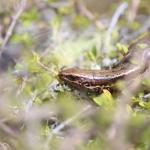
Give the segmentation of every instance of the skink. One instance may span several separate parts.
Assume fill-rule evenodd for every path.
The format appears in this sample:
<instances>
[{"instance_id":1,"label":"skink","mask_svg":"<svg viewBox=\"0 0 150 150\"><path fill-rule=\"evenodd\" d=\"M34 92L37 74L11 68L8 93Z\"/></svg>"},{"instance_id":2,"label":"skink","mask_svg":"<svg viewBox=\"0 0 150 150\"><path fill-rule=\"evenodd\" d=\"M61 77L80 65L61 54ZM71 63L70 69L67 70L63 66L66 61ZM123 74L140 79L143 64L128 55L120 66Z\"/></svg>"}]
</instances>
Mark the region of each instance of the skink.
<instances>
[{"instance_id":1,"label":"skink","mask_svg":"<svg viewBox=\"0 0 150 150\"><path fill-rule=\"evenodd\" d=\"M132 78L144 72L150 65L150 34L147 34L147 35L141 38L135 42L129 47L129 51L120 62L118 65L113 68L108 70L104 69L100 70L92 70L76 68L72 68L61 70L58 75L61 80L66 84L77 89L84 90L86 90L90 92L97 92L101 93L103 88L111 88L114 83L120 79L127 78ZM134 64L131 63L133 60Z\"/></svg>"}]
</instances>

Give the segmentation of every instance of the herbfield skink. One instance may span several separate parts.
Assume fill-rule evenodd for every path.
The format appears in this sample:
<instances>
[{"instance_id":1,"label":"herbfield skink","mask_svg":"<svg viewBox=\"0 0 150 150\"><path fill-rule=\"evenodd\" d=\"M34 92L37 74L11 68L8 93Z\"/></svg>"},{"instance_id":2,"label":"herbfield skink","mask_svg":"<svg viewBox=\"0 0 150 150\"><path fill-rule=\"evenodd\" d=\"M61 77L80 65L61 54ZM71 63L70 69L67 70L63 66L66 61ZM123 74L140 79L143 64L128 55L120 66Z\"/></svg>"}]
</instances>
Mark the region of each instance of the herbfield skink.
<instances>
[{"instance_id":1,"label":"herbfield skink","mask_svg":"<svg viewBox=\"0 0 150 150\"><path fill-rule=\"evenodd\" d=\"M103 89L111 89L112 85L117 81L120 79L127 78L132 78L142 73L149 67L150 61L150 33L148 33L148 34L134 42L129 48L129 51L119 63L114 68L107 70L108 69L96 70L92 70L76 68L72 68L61 70L58 75L61 81L62 81L66 84L74 88L82 90L82 89L91 92L101 93ZM130 62L135 62L133 63Z\"/></svg>"}]
</instances>

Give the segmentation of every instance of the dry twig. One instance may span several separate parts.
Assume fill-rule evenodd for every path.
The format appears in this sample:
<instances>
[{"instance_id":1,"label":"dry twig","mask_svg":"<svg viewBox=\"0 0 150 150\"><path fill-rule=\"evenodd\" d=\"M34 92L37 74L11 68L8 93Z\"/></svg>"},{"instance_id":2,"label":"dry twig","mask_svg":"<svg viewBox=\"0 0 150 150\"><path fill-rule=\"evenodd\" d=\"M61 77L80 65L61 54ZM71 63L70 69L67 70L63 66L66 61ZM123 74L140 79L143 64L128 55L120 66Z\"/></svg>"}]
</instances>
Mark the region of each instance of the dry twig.
<instances>
[{"instance_id":1,"label":"dry twig","mask_svg":"<svg viewBox=\"0 0 150 150\"><path fill-rule=\"evenodd\" d=\"M104 51L107 52L108 45L110 45L111 37L113 31L116 26L117 23L121 15L124 13L128 6L128 3L125 2L121 4L117 9L114 14L112 18L107 32L106 35L104 43Z\"/></svg>"},{"instance_id":2,"label":"dry twig","mask_svg":"<svg viewBox=\"0 0 150 150\"><path fill-rule=\"evenodd\" d=\"M27 0L22 0L20 4L19 8L14 16L12 21L9 27L5 37L4 39L1 47L3 48L1 49L4 49L9 41L11 37L15 27L18 21L18 20L23 12L26 6L27 2Z\"/></svg>"},{"instance_id":3,"label":"dry twig","mask_svg":"<svg viewBox=\"0 0 150 150\"><path fill-rule=\"evenodd\" d=\"M87 111L88 112L90 110L92 106L91 105L87 105L86 107L82 109L82 110L72 117L63 122L59 125L53 130L52 131L49 135L46 141L45 146L45 150L49 149L48 148L49 143L48 145L49 141L50 142L54 135L59 134L59 132L67 126L69 125L77 119L81 117L81 115L82 117L84 113L85 115Z\"/></svg>"},{"instance_id":4,"label":"dry twig","mask_svg":"<svg viewBox=\"0 0 150 150\"><path fill-rule=\"evenodd\" d=\"M129 22L133 22L135 20L137 13L141 0L132 0L131 3L130 10L129 8L128 18Z\"/></svg>"}]
</instances>

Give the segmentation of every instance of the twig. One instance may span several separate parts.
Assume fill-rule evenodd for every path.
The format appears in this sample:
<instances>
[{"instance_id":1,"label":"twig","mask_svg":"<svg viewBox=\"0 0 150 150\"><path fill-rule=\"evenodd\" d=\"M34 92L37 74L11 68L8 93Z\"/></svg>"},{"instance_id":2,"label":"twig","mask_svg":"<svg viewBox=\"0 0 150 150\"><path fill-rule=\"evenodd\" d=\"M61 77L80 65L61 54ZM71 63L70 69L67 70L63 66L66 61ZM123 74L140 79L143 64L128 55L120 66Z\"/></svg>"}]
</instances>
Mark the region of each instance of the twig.
<instances>
[{"instance_id":1,"label":"twig","mask_svg":"<svg viewBox=\"0 0 150 150\"><path fill-rule=\"evenodd\" d=\"M128 3L125 2L123 3L118 7L113 16L109 27L108 30L108 34L109 32L110 36L115 27L120 17L128 7Z\"/></svg>"},{"instance_id":2,"label":"twig","mask_svg":"<svg viewBox=\"0 0 150 150\"><path fill-rule=\"evenodd\" d=\"M150 93L149 93L145 95L144 94L143 98L150 98Z\"/></svg>"},{"instance_id":3,"label":"twig","mask_svg":"<svg viewBox=\"0 0 150 150\"><path fill-rule=\"evenodd\" d=\"M20 83L20 84L17 91L16 95L19 96L21 92L22 92L26 85L27 79L25 76L23 79L22 77L22 83Z\"/></svg>"},{"instance_id":4,"label":"twig","mask_svg":"<svg viewBox=\"0 0 150 150\"><path fill-rule=\"evenodd\" d=\"M137 75L139 75L134 82L133 80L131 85L130 83L131 81L130 77L125 80L126 81L124 87L124 94L120 95L118 102L118 106L115 111L112 124L109 129L108 132L108 140L110 143L110 149L113 150L125 150L129 149L130 144L126 141L125 136L126 136L126 132L125 132L127 128L128 122L130 117L130 113L127 109L127 105L130 103L131 99L132 96L138 91L139 87L140 84L143 77L142 74L140 77L140 72L137 72ZM143 63L139 61L138 62L138 57L136 56L131 59L137 60L139 65L140 64ZM144 66L141 65L141 69L143 69Z\"/></svg>"},{"instance_id":5,"label":"twig","mask_svg":"<svg viewBox=\"0 0 150 150\"><path fill-rule=\"evenodd\" d=\"M79 1L75 1L76 4L81 13L85 16L90 20L95 23L96 27L97 27L101 30L105 28L104 25L100 22L101 21L97 19L90 10L87 9L85 5L84 5L82 1L78 2Z\"/></svg>"},{"instance_id":6,"label":"twig","mask_svg":"<svg viewBox=\"0 0 150 150\"><path fill-rule=\"evenodd\" d=\"M23 12L25 8L27 1L28 0L22 0L20 4L19 10L17 11L15 16L13 18L12 22L9 27L5 37L2 44L2 49L4 49L9 41L11 37L13 32L18 20Z\"/></svg>"},{"instance_id":7,"label":"twig","mask_svg":"<svg viewBox=\"0 0 150 150\"><path fill-rule=\"evenodd\" d=\"M0 129L1 129L6 133L14 138L17 138L17 136L15 132L8 126L4 123L2 122L0 122Z\"/></svg>"},{"instance_id":8,"label":"twig","mask_svg":"<svg viewBox=\"0 0 150 150\"><path fill-rule=\"evenodd\" d=\"M131 2L131 6L129 10L128 17L129 22L133 22L137 14L137 13L141 0L132 0Z\"/></svg>"},{"instance_id":9,"label":"twig","mask_svg":"<svg viewBox=\"0 0 150 150\"><path fill-rule=\"evenodd\" d=\"M121 42L125 42L123 43L128 42L134 39L140 35L141 34L145 32L150 29L150 17L148 17L146 21L143 23L141 28L140 28L136 31L131 34L124 35L126 36L121 40Z\"/></svg>"},{"instance_id":10,"label":"twig","mask_svg":"<svg viewBox=\"0 0 150 150\"><path fill-rule=\"evenodd\" d=\"M139 63L138 64L140 67L140 71L139 71L135 74L138 76L134 79L130 77L126 77L125 80L124 88L122 89L124 94L121 94L118 99L118 105L115 111L112 123L108 131L108 139L110 147L111 150L125 150L130 149L129 147L131 146L125 137L126 137L126 130L128 126L129 120L131 116L130 113L132 111L128 111L127 107L130 103L132 98L138 90L139 90L142 79L146 77L147 75L149 78L149 68L144 72L142 74L141 70L143 70L147 64L147 60L149 63L149 59L145 58L144 59L146 60L141 59L141 54L139 53L140 54L136 53L138 54L136 55L133 54L132 58L129 60L136 60L134 61ZM137 44L138 44L144 40L142 38L138 40L134 46ZM143 62L144 60L144 64Z\"/></svg>"},{"instance_id":11,"label":"twig","mask_svg":"<svg viewBox=\"0 0 150 150\"><path fill-rule=\"evenodd\" d=\"M33 94L32 96L28 101L26 105L26 111L28 112L31 107L32 107L35 100L37 96L37 94Z\"/></svg>"},{"instance_id":12,"label":"twig","mask_svg":"<svg viewBox=\"0 0 150 150\"><path fill-rule=\"evenodd\" d=\"M121 95L119 99L118 107L116 109L113 120L112 124L108 131L108 139L110 143L110 149L113 150L119 149L126 150L129 148L129 144L128 143L125 139L125 133L130 116L130 112L127 109L127 104L129 104L131 100L131 98L137 90L138 90L141 79L140 77L138 80L128 87L128 89L126 95Z\"/></svg>"},{"instance_id":13,"label":"twig","mask_svg":"<svg viewBox=\"0 0 150 150\"><path fill-rule=\"evenodd\" d=\"M51 72L50 68L48 67L40 61L37 62L40 67L41 67L46 71Z\"/></svg>"},{"instance_id":14,"label":"twig","mask_svg":"<svg viewBox=\"0 0 150 150\"><path fill-rule=\"evenodd\" d=\"M63 122L54 129L52 130L47 139L45 145L45 150L49 149L48 148L48 144L53 137L54 135L59 134L60 131L73 122L84 114L86 114L84 113L91 109L91 105L87 105L86 107L82 109L82 110L72 117Z\"/></svg>"},{"instance_id":15,"label":"twig","mask_svg":"<svg viewBox=\"0 0 150 150\"><path fill-rule=\"evenodd\" d=\"M106 51L108 47L108 45L110 45L112 31L113 31L120 17L124 12L127 8L128 7L128 3L125 2L121 4L117 9L114 14L112 18L107 32L106 35L104 43L104 51Z\"/></svg>"}]
</instances>

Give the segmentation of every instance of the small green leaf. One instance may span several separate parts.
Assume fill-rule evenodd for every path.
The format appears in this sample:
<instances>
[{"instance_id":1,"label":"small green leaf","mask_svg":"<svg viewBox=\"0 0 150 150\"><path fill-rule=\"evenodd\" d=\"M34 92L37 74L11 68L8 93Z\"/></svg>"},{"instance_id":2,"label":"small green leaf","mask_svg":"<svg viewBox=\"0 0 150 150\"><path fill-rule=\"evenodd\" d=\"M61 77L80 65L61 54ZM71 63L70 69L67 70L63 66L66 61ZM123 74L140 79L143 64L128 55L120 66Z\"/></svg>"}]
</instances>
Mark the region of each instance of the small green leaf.
<instances>
[{"instance_id":1,"label":"small green leaf","mask_svg":"<svg viewBox=\"0 0 150 150\"><path fill-rule=\"evenodd\" d=\"M104 89L103 92L105 97L110 101L114 100L113 99L113 98L110 92L106 89Z\"/></svg>"},{"instance_id":2,"label":"small green leaf","mask_svg":"<svg viewBox=\"0 0 150 150\"><path fill-rule=\"evenodd\" d=\"M75 16L74 20L74 24L77 26L84 26L84 27L89 25L89 21L86 17L81 15L76 15L78 16Z\"/></svg>"},{"instance_id":3,"label":"small green leaf","mask_svg":"<svg viewBox=\"0 0 150 150\"><path fill-rule=\"evenodd\" d=\"M42 100L40 98L36 97L35 102L35 103L39 105L42 104Z\"/></svg>"},{"instance_id":4,"label":"small green leaf","mask_svg":"<svg viewBox=\"0 0 150 150\"><path fill-rule=\"evenodd\" d=\"M129 105L127 105L127 112L132 113L133 111L131 106Z\"/></svg>"},{"instance_id":5,"label":"small green leaf","mask_svg":"<svg viewBox=\"0 0 150 150\"><path fill-rule=\"evenodd\" d=\"M71 13L72 11L71 7L65 6L67 7L60 7L58 11L59 11L60 14L65 15Z\"/></svg>"},{"instance_id":6,"label":"small green leaf","mask_svg":"<svg viewBox=\"0 0 150 150\"><path fill-rule=\"evenodd\" d=\"M55 17L51 20L50 24L52 27L53 28L58 30L60 28L62 20L61 16L57 16Z\"/></svg>"},{"instance_id":7,"label":"small green leaf","mask_svg":"<svg viewBox=\"0 0 150 150\"><path fill-rule=\"evenodd\" d=\"M139 104L141 107L145 107L145 102L144 101L140 101Z\"/></svg>"},{"instance_id":8,"label":"small green leaf","mask_svg":"<svg viewBox=\"0 0 150 150\"><path fill-rule=\"evenodd\" d=\"M21 19L23 19L23 21L30 21L31 22L37 19L38 19L38 12L37 8L33 7L34 8L28 11L26 11L22 14Z\"/></svg>"},{"instance_id":9,"label":"small green leaf","mask_svg":"<svg viewBox=\"0 0 150 150\"><path fill-rule=\"evenodd\" d=\"M33 51L33 56L35 61L38 62L40 61L40 55L38 53L34 52Z\"/></svg>"},{"instance_id":10,"label":"small green leaf","mask_svg":"<svg viewBox=\"0 0 150 150\"><path fill-rule=\"evenodd\" d=\"M139 46L138 47L142 49L147 48L149 46L145 43L141 43L137 45Z\"/></svg>"},{"instance_id":11,"label":"small green leaf","mask_svg":"<svg viewBox=\"0 0 150 150\"><path fill-rule=\"evenodd\" d=\"M126 54L128 51L128 47L127 46L120 43L116 43L118 44L116 45L119 51L120 51Z\"/></svg>"},{"instance_id":12,"label":"small green leaf","mask_svg":"<svg viewBox=\"0 0 150 150\"><path fill-rule=\"evenodd\" d=\"M100 96L96 97L92 100L94 100L95 103L96 101L96 104L99 104L97 105L107 107L114 106L114 102L113 98L111 94L108 90L104 89L102 94Z\"/></svg>"}]
</instances>

